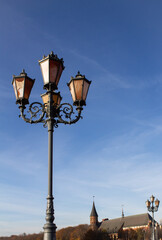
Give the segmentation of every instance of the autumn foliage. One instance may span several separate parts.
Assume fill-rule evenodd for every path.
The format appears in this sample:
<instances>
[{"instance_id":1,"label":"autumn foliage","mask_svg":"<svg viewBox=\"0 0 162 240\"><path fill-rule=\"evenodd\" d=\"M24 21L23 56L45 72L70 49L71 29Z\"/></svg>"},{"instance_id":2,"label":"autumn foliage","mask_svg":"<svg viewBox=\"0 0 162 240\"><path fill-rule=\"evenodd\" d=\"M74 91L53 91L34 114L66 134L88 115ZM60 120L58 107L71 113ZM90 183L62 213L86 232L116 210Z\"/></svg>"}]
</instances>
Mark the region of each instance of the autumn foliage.
<instances>
[{"instance_id":1,"label":"autumn foliage","mask_svg":"<svg viewBox=\"0 0 162 240\"><path fill-rule=\"evenodd\" d=\"M75 227L69 227L61 229L56 232L56 240L108 240L110 239L107 233L105 232L97 231L93 231L89 229L89 225L83 224L85 225L79 225ZM24 233L25 234L17 235L13 235L9 237L0 237L0 240L43 240L43 233L35 234L28 234L28 235Z\"/></svg>"},{"instance_id":2,"label":"autumn foliage","mask_svg":"<svg viewBox=\"0 0 162 240\"><path fill-rule=\"evenodd\" d=\"M56 239L59 240L83 240L84 236L87 231L89 226L85 224L86 225L81 225L74 227L70 227L64 228L60 230L59 229L56 233Z\"/></svg>"},{"instance_id":3,"label":"autumn foliage","mask_svg":"<svg viewBox=\"0 0 162 240\"><path fill-rule=\"evenodd\" d=\"M59 240L83 240L84 236L87 231L89 226L85 224L84 225L80 225L75 227L69 227L61 229L56 232L56 239ZM26 234L24 233L20 235L13 235L9 237L0 237L0 240L43 240L43 233L35 234Z\"/></svg>"},{"instance_id":4,"label":"autumn foliage","mask_svg":"<svg viewBox=\"0 0 162 240\"><path fill-rule=\"evenodd\" d=\"M83 238L83 240L111 240L111 239L108 234L107 232L103 231L95 230L97 231L88 230L85 234Z\"/></svg>"},{"instance_id":5,"label":"autumn foliage","mask_svg":"<svg viewBox=\"0 0 162 240\"><path fill-rule=\"evenodd\" d=\"M61 229L56 232L56 240L111 240L116 238L111 238L106 231L101 231L99 230L93 231L89 229L89 225L83 224L85 225L79 225L75 227L69 227ZM151 234L151 230L149 229L133 229L123 230L121 229L118 233L118 239L123 240L141 240L145 239L146 240L150 240ZM0 237L0 240L43 240L43 234L42 232L38 234L29 234L13 235L9 237ZM158 240L162 235L162 229L159 229L157 233L159 237Z\"/></svg>"},{"instance_id":6,"label":"autumn foliage","mask_svg":"<svg viewBox=\"0 0 162 240\"><path fill-rule=\"evenodd\" d=\"M0 237L0 240L43 240L43 233L35 234L28 234L28 235L24 233L23 234L17 235L13 235L9 237Z\"/></svg>"}]
</instances>

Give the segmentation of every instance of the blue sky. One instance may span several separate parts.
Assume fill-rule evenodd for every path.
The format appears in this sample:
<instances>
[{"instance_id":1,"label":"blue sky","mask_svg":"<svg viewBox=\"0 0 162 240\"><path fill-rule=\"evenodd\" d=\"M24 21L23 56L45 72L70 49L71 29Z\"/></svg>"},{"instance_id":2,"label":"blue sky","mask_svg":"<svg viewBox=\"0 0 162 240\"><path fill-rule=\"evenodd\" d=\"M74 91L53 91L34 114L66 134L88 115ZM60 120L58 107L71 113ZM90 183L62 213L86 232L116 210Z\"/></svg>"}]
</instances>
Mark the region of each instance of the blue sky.
<instances>
[{"instance_id":1,"label":"blue sky","mask_svg":"<svg viewBox=\"0 0 162 240\"><path fill-rule=\"evenodd\" d=\"M162 57L162 17L161 13L162 1L140 0L133 1L127 0L81 0L57 0L0 0L0 86L0 135L1 139L0 146L0 235L40 232L45 222L46 199L47 193L47 158L48 140L47 131L41 124L33 125L28 124L18 117L19 110L15 103L15 97L11 83L13 74L18 75L24 67L30 77L36 79L34 87L31 94L30 101L41 101L40 94L44 93L43 82L38 62L43 56L48 54L53 50L60 58L64 57L65 69L59 83L59 89L63 98L63 102L73 102L66 84L79 70L92 82L83 114L83 119L76 124L71 126L60 125L54 132L54 190L55 222L58 228L88 223L94 194L96 206L100 220L105 217L114 218L121 216L121 205L124 205L125 215L146 213L145 201L153 194L162 201ZM155 216L159 222L162 217L162 210L161 206Z\"/></svg>"}]
</instances>

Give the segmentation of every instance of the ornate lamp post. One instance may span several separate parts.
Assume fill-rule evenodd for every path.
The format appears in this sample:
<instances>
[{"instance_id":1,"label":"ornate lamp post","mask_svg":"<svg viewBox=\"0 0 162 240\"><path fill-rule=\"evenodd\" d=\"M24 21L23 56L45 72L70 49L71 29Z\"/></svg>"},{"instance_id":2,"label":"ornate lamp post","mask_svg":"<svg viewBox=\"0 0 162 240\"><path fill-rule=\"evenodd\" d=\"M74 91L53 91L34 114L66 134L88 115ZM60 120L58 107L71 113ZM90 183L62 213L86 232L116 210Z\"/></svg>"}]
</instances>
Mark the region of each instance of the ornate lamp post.
<instances>
[{"instance_id":1,"label":"ornate lamp post","mask_svg":"<svg viewBox=\"0 0 162 240\"><path fill-rule=\"evenodd\" d=\"M155 226L154 221L154 212L157 212L158 210L158 209L160 202L157 198L155 201L155 197L153 195L150 197L150 201L148 200L146 201L146 205L149 212L152 212L152 230L153 228L152 235L152 240L155 240L155 229L154 224Z\"/></svg>"},{"instance_id":2,"label":"ornate lamp post","mask_svg":"<svg viewBox=\"0 0 162 240\"><path fill-rule=\"evenodd\" d=\"M46 126L48 126L48 192L47 201L46 218L46 222L44 226L44 240L56 240L56 226L54 223L53 192L53 134L54 128L57 128L59 123L69 124L73 124L77 122L81 118L81 113L85 104L86 106L86 99L91 81L86 80L85 76L78 73L73 79L73 76L68 84L72 97L73 101L73 105L76 106L77 114L75 116L72 105L68 103L61 103L61 97L59 92L56 92L58 83L62 73L64 69L63 59L59 59L52 51L51 54L39 61L43 77L44 84L44 88L47 92L41 95L43 102L43 104L39 102L34 102L29 105L28 116L24 113L27 104L29 104L29 96L35 80L28 77L24 70L22 72L19 76L13 76L13 80L12 82L14 89L16 97L16 104L19 104L19 107L22 119L26 122L33 124L34 123L42 123Z\"/></svg>"}]
</instances>

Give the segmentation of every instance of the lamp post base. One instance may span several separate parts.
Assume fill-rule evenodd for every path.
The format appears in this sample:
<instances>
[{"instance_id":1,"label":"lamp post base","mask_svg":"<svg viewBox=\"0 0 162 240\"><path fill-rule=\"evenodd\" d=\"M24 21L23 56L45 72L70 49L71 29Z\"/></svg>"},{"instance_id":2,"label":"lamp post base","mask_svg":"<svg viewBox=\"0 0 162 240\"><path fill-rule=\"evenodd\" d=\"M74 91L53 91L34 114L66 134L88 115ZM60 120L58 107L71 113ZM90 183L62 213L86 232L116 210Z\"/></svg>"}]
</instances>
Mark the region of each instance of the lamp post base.
<instances>
[{"instance_id":1,"label":"lamp post base","mask_svg":"<svg viewBox=\"0 0 162 240\"><path fill-rule=\"evenodd\" d=\"M56 228L57 228L55 224L53 223L46 223L43 228L44 230L44 240L56 240Z\"/></svg>"}]
</instances>

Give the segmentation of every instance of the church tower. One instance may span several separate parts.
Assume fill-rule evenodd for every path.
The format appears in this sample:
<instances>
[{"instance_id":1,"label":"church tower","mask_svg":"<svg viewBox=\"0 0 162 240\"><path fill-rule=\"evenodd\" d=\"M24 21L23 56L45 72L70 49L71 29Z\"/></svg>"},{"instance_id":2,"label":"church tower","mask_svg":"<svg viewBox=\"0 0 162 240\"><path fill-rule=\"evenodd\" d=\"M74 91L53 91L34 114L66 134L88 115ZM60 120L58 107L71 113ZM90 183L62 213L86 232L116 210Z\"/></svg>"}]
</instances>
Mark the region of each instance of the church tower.
<instances>
[{"instance_id":1,"label":"church tower","mask_svg":"<svg viewBox=\"0 0 162 240\"><path fill-rule=\"evenodd\" d=\"M93 200L92 212L91 210L90 219L90 228L93 230L97 230L98 228L98 215L96 210L94 201Z\"/></svg>"}]
</instances>

